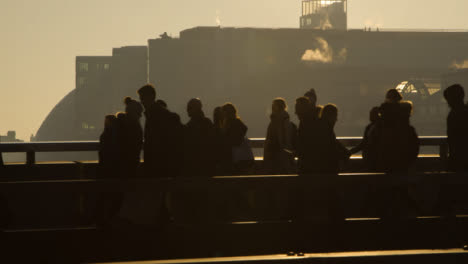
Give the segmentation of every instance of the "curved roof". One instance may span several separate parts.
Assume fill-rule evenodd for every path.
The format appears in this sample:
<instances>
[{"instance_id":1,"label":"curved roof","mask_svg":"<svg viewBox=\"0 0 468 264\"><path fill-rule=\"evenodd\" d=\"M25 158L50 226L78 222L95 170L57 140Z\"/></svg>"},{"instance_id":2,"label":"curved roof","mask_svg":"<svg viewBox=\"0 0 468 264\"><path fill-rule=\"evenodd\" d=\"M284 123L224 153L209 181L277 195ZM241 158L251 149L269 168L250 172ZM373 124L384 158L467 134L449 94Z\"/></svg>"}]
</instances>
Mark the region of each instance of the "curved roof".
<instances>
[{"instance_id":1,"label":"curved roof","mask_svg":"<svg viewBox=\"0 0 468 264\"><path fill-rule=\"evenodd\" d=\"M72 140L74 135L75 111L75 99L76 89L74 89L63 98L52 110L45 119L41 125L35 137L36 141L51 141Z\"/></svg>"}]
</instances>

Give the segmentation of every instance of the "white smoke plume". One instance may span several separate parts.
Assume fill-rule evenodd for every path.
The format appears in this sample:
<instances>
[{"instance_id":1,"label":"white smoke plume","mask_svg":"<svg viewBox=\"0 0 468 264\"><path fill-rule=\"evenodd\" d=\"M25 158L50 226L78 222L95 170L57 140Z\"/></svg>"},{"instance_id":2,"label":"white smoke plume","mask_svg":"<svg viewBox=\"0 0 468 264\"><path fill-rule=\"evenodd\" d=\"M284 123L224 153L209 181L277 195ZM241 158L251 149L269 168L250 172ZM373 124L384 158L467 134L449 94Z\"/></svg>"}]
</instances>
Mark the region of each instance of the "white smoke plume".
<instances>
[{"instance_id":1,"label":"white smoke plume","mask_svg":"<svg viewBox=\"0 0 468 264\"><path fill-rule=\"evenodd\" d=\"M221 10L216 10L215 21L215 22L218 27L221 26L220 11Z\"/></svg>"},{"instance_id":2,"label":"white smoke plume","mask_svg":"<svg viewBox=\"0 0 468 264\"><path fill-rule=\"evenodd\" d=\"M456 69L468 69L468 59L461 62L455 61L454 61L451 66L451 68Z\"/></svg>"},{"instance_id":3,"label":"white smoke plume","mask_svg":"<svg viewBox=\"0 0 468 264\"><path fill-rule=\"evenodd\" d=\"M302 61L306 61L322 63L329 63L333 61L333 51L329 46L327 41L322 38L316 38L317 44L318 42L318 47L315 49L310 49L306 50L302 57Z\"/></svg>"},{"instance_id":4,"label":"white smoke plume","mask_svg":"<svg viewBox=\"0 0 468 264\"><path fill-rule=\"evenodd\" d=\"M301 59L303 61L317 63L321 63L326 64L334 62L339 63L344 63L347 58L347 48L342 48L335 57L333 50L325 39L319 37L315 39L317 43L317 48L313 49L307 49L304 53Z\"/></svg>"}]
</instances>

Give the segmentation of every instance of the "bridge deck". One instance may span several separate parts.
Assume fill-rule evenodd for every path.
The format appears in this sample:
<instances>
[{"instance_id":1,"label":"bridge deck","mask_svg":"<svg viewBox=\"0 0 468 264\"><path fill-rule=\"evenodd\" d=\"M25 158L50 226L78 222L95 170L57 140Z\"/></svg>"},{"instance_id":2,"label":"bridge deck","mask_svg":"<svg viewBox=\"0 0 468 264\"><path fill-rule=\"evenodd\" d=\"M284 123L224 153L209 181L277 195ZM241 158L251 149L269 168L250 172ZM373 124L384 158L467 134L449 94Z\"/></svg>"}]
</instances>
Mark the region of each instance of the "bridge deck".
<instances>
[{"instance_id":1,"label":"bridge deck","mask_svg":"<svg viewBox=\"0 0 468 264\"><path fill-rule=\"evenodd\" d=\"M412 263L422 263L426 264L431 263L443 263L441 261L449 261L447 263L463 263L468 260L468 252L461 249L429 249L425 250L398 250L376 251L343 252L323 253L308 253L267 255L253 256L229 257L200 258L196 259L181 259L165 260L143 261L121 262L109 262L105 264L195 264L228 263L307 263L311 264L318 263Z\"/></svg>"}]
</instances>

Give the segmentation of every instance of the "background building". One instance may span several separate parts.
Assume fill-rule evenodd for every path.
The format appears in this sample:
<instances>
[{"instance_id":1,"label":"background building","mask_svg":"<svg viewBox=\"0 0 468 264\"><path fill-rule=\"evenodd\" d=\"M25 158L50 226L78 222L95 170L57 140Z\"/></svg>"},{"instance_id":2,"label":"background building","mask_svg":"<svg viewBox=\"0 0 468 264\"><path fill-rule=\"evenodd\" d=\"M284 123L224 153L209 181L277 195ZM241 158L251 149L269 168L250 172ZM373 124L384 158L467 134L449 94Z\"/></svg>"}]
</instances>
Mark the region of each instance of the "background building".
<instances>
[{"instance_id":1,"label":"background building","mask_svg":"<svg viewBox=\"0 0 468 264\"><path fill-rule=\"evenodd\" d=\"M196 27L182 31L177 39L164 34L157 38L148 40L147 46L138 46L114 48L111 56L105 57L79 56L76 61L76 88L55 107L43 123L36 136L36 140L56 140L97 139L102 130L104 115L123 110L123 96L136 96L136 90L148 81L156 85L158 98L164 99L171 110L179 113L185 122L186 101L197 96L203 101L206 114L211 117L213 108L229 101L237 106L241 117L249 127L248 137L265 137L272 100L279 96L284 97L292 108L296 98L312 87L317 90L319 104L334 103L339 106L339 119L336 129L338 136L360 136L368 120L368 110L382 102L386 90L400 86L406 97L414 101L414 115L412 121L420 135L445 135L445 121L448 109L440 93L442 87L465 80L468 56L468 32L449 32L432 30L415 32L403 31L372 31L347 29L346 21L347 11L347 0L304 0L302 5L301 28L280 29L264 28L242 28ZM324 19L331 25L324 28Z\"/></svg>"}]
</instances>

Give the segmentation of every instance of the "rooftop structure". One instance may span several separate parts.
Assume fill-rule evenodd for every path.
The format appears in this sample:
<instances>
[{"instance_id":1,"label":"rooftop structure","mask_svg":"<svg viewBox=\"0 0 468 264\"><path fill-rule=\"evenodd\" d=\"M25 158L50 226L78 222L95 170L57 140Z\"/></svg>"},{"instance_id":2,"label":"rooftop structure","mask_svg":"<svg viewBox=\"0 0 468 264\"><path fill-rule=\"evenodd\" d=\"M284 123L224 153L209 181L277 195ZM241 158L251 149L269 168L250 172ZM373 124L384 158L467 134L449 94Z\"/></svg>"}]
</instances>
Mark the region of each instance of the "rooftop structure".
<instances>
[{"instance_id":1,"label":"rooftop structure","mask_svg":"<svg viewBox=\"0 0 468 264\"><path fill-rule=\"evenodd\" d=\"M326 30L329 29L343 30L347 30L347 0L302 0L302 15L300 19L300 28L309 28Z\"/></svg>"}]
</instances>

